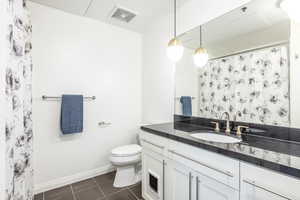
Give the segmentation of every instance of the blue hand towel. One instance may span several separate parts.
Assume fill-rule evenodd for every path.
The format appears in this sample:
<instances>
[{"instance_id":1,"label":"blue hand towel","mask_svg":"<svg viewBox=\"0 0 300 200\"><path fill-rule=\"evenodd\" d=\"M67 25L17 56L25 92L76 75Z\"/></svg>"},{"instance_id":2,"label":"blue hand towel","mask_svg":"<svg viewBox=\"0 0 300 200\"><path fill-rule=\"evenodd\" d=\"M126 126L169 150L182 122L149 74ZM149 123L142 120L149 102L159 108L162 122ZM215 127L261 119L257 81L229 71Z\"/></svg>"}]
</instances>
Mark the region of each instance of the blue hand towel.
<instances>
[{"instance_id":1,"label":"blue hand towel","mask_svg":"<svg viewBox=\"0 0 300 200\"><path fill-rule=\"evenodd\" d=\"M180 101L182 105L182 112L184 116L192 116L192 97L190 96L181 96Z\"/></svg>"},{"instance_id":2,"label":"blue hand towel","mask_svg":"<svg viewBox=\"0 0 300 200\"><path fill-rule=\"evenodd\" d=\"M64 95L62 96L61 115L61 130L63 134L68 134L79 133L83 131L83 96L81 95Z\"/></svg>"}]
</instances>

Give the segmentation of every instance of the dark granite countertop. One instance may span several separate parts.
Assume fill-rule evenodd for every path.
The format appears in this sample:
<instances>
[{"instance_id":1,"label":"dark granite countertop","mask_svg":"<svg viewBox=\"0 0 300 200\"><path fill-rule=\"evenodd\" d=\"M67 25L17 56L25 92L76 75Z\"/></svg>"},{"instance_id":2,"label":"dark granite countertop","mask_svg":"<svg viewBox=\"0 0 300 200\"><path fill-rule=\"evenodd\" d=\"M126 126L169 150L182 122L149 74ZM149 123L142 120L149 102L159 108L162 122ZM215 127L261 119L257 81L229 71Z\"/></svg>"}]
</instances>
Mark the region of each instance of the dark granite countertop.
<instances>
[{"instance_id":1,"label":"dark granite countertop","mask_svg":"<svg viewBox=\"0 0 300 200\"><path fill-rule=\"evenodd\" d=\"M190 134L194 133L212 131L210 127L181 122L174 123L168 123L152 125L142 126L141 129L147 132L184 143L201 148L220 154L266 168L295 177L300 178L300 142L283 140L256 135L246 134L242 136L243 142L236 144L226 144L213 142L209 142L191 137ZM223 134L222 132L217 134Z\"/></svg>"}]
</instances>

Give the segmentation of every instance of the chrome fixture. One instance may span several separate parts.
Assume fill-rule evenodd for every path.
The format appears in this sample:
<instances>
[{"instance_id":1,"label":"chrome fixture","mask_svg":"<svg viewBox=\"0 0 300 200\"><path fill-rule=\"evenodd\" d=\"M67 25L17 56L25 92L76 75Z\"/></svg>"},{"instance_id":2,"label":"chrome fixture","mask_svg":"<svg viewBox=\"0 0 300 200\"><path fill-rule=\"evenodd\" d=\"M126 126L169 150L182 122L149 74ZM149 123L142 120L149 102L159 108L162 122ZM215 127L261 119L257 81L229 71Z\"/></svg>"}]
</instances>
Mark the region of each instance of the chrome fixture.
<instances>
[{"instance_id":1,"label":"chrome fixture","mask_svg":"<svg viewBox=\"0 0 300 200\"><path fill-rule=\"evenodd\" d=\"M220 118L222 120L224 114L226 115L226 128L225 133L230 134L231 130L230 129L230 116L228 112L224 112L224 113L223 112Z\"/></svg>"},{"instance_id":2,"label":"chrome fixture","mask_svg":"<svg viewBox=\"0 0 300 200\"><path fill-rule=\"evenodd\" d=\"M182 98L180 97L175 97L175 100L180 100ZM191 97L192 100L195 100L197 98L195 97Z\"/></svg>"},{"instance_id":3,"label":"chrome fixture","mask_svg":"<svg viewBox=\"0 0 300 200\"><path fill-rule=\"evenodd\" d=\"M237 126L237 132L236 133L238 137L241 137L242 135L242 131L241 130L242 128L246 129L250 129L249 128L248 126Z\"/></svg>"},{"instance_id":4,"label":"chrome fixture","mask_svg":"<svg viewBox=\"0 0 300 200\"><path fill-rule=\"evenodd\" d=\"M176 33L177 26L176 28L177 22L177 4L176 0L174 0L174 35L173 39L170 40L168 44L167 53L168 58L172 61L175 62L179 61L182 57L183 56L184 48L181 42L177 37L177 31Z\"/></svg>"},{"instance_id":5,"label":"chrome fixture","mask_svg":"<svg viewBox=\"0 0 300 200\"><path fill-rule=\"evenodd\" d=\"M104 121L102 121L97 124L100 126L108 126L112 124Z\"/></svg>"},{"instance_id":6,"label":"chrome fixture","mask_svg":"<svg viewBox=\"0 0 300 200\"><path fill-rule=\"evenodd\" d=\"M215 131L216 132L220 132L219 123L220 122L213 122L215 121L209 123L216 125L215 126L214 132Z\"/></svg>"},{"instance_id":7,"label":"chrome fixture","mask_svg":"<svg viewBox=\"0 0 300 200\"><path fill-rule=\"evenodd\" d=\"M63 97L53 96L47 96L43 95L42 98L42 100L45 100L43 101L48 100L61 100L62 98ZM96 100L96 97L94 96L90 96L92 97L84 97L84 100Z\"/></svg>"}]
</instances>

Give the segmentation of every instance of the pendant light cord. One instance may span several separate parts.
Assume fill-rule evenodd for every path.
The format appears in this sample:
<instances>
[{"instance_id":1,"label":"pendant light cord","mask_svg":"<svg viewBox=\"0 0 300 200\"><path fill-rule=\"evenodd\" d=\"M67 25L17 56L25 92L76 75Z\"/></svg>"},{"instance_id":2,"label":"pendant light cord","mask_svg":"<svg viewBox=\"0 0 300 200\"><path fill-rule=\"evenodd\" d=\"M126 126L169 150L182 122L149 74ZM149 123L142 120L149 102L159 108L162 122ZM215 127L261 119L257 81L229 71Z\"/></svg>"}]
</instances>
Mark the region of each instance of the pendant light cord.
<instances>
[{"instance_id":1,"label":"pendant light cord","mask_svg":"<svg viewBox=\"0 0 300 200\"><path fill-rule=\"evenodd\" d=\"M177 32L176 31L177 27L176 23L177 25L177 4L176 0L174 0L174 38L176 38Z\"/></svg>"},{"instance_id":2,"label":"pendant light cord","mask_svg":"<svg viewBox=\"0 0 300 200\"><path fill-rule=\"evenodd\" d=\"M200 48L202 48L202 26L200 26Z\"/></svg>"}]
</instances>

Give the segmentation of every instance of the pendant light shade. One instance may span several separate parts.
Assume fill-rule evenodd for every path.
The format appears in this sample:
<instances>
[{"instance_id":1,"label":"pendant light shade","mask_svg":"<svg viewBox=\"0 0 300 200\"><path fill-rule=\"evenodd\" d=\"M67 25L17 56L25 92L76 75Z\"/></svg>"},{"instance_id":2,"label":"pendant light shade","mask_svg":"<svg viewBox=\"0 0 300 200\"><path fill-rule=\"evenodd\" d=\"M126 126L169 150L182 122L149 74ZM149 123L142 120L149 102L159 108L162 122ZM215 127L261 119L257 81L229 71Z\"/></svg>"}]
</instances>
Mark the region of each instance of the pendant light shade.
<instances>
[{"instance_id":1,"label":"pendant light shade","mask_svg":"<svg viewBox=\"0 0 300 200\"><path fill-rule=\"evenodd\" d=\"M206 49L202 47L202 26L200 26L200 46L195 52L193 57L194 61L194 64L198 67L204 67L207 63L209 59L209 56Z\"/></svg>"},{"instance_id":2,"label":"pendant light shade","mask_svg":"<svg viewBox=\"0 0 300 200\"><path fill-rule=\"evenodd\" d=\"M203 48L201 47L199 48L195 51L193 59L194 59L194 64L198 67L204 67L207 63L209 59L209 57L206 49Z\"/></svg>"},{"instance_id":3,"label":"pendant light shade","mask_svg":"<svg viewBox=\"0 0 300 200\"><path fill-rule=\"evenodd\" d=\"M295 21L300 22L300 14L299 10L300 6L300 1L298 0L283 0L280 5L281 8L288 14L291 19Z\"/></svg>"},{"instance_id":4,"label":"pendant light shade","mask_svg":"<svg viewBox=\"0 0 300 200\"><path fill-rule=\"evenodd\" d=\"M167 55L170 60L174 62L178 62L182 57L183 56L184 48L182 45L181 41L175 38L173 39L168 43L167 54Z\"/></svg>"},{"instance_id":5,"label":"pendant light shade","mask_svg":"<svg viewBox=\"0 0 300 200\"><path fill-rule=\"evenodd\" d=\"M177 37L176 32L176 23L177 18L176 13L177 6L176 5L176 0L174 0L174 37L173 39L169 41L167 49L167 55L170 60L174 62L178 62L182 57L183 56L184 48L181 42Z\"/></svg>"}]
</instances>

